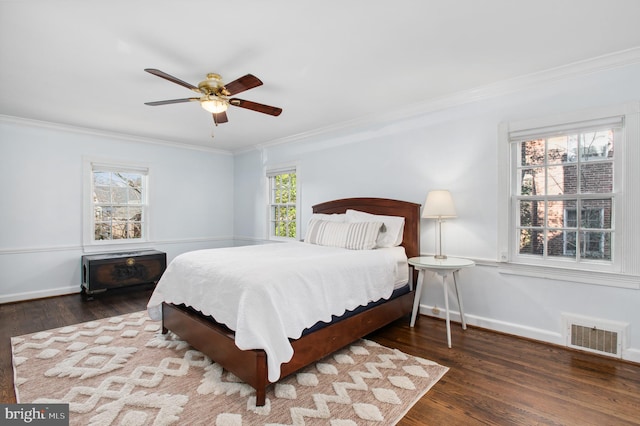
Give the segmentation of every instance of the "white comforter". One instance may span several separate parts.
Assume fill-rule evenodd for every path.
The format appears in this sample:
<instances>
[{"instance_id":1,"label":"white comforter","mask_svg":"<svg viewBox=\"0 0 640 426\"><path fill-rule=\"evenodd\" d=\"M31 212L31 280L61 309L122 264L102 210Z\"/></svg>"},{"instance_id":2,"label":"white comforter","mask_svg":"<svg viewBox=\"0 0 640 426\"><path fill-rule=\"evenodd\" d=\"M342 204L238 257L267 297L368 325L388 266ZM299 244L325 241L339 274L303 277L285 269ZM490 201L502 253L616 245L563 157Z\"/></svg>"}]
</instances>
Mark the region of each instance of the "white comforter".
<instances>
[{"instance_id":1,"label":"white comforter","mask_svg":"<svg viewBox=\"0 0 640 426\"><path fill-rule=\"evenodd\" d=\"M226 325L235 332L235 343L241 350L264 349L267 355L269 381L274 382L280 378L280 365L289 361L294 354L288 338L298 338L304 330L319 321L330 321L332 315L341 315L346 311L391 295L396 277L406 275L398 271L403 263L398 261L398 256L406 258L403 248L368 250L351 250L313 245L300 242L285 243L194 251L180 255L169 264L148 303L149 314L154 319L161 320L161 303L186 304Z\"/></svg>"}]
</instances>

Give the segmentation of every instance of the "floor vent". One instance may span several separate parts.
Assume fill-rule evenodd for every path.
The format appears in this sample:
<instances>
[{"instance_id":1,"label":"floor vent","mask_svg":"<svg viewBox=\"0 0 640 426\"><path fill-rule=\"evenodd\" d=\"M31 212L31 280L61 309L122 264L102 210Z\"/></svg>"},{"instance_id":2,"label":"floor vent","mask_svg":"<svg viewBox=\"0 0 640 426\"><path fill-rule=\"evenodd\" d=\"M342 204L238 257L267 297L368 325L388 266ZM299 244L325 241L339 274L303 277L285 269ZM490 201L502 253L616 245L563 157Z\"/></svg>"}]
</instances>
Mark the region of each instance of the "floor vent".
<instances>
[{"instance_id":1,"label":"floor vent","mask_svg":"<svg viewBox=\"0 0 640 426\"><path fill-rule=\"evenodd\" d=\"M565 340L568 347L620 358L622 357L622 349L625 338L627 324L612 321L573 315L563 314L565 325Z\"/></svg>"}]
</instances>

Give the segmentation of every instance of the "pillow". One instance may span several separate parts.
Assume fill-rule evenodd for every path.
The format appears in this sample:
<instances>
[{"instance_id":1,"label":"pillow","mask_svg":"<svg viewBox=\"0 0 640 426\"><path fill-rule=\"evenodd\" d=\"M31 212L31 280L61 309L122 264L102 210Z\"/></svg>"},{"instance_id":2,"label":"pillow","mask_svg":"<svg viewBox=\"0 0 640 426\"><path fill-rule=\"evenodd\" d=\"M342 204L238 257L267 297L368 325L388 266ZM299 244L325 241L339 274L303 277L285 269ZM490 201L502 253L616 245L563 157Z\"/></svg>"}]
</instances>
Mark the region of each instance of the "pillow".
<instances>
[{"instance_id":1,"label":"pillow","mask_svg":"<svg viewBox=\"0 0 640 426\"><path fill-rule=\"evenodd\" d=\"M363 222L355 223L339 222L320 220L310 220L304 242L308 243L333 247L338 247L356 250L369 250L376 247L376 240L379 232L384 223L380 222Z\"/></svg>"},{"instance_id":2,"label":"pillow","mask_svg":"<svg viewBox=\"0 0 640 426\"><path fill-rule=\"evenodd\" d=\"M402 243L403 237L404 224L405 220L404 217L377 215L350 209L346 211L346 216L347 222L361 222L365 221L376 222L383 222L384 226L381 230L378 236L376 246L381 248L398 246Z\"/></svg>"},{"instance_id":3,"label":"pillow","mask_svg":"<svg viewBox=\"0 0 640 426\"><path fill-rule=\"evenodd\" d=\"M339 213L333 214L329 214L315 213L311 216L310 220L323 220L335 222L345 222L346 220L346 214L337 214Z\"/></svg>"}]
</instances>

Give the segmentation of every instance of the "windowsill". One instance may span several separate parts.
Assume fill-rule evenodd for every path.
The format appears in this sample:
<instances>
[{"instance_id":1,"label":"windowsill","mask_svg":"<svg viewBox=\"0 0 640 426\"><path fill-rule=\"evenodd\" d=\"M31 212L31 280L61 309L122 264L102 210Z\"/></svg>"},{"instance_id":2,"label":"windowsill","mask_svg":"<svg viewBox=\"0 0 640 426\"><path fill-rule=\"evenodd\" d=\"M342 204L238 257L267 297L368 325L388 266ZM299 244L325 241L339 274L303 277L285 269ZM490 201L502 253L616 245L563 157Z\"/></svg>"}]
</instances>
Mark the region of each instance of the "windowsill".
<instances>
[{"instance_id":1,"label":"windowsill","mask_svg":"<svg viewBox=\"0 0 640 426\"><path fill-rule=\"evenodd\" d=\"M509 263L498 263L498 272L502 274L542 278L588 284L631 289L640 289L640 276L626 275L625 274L585 270L578 270L565 268Z\"/></svg>"}]
</instances>

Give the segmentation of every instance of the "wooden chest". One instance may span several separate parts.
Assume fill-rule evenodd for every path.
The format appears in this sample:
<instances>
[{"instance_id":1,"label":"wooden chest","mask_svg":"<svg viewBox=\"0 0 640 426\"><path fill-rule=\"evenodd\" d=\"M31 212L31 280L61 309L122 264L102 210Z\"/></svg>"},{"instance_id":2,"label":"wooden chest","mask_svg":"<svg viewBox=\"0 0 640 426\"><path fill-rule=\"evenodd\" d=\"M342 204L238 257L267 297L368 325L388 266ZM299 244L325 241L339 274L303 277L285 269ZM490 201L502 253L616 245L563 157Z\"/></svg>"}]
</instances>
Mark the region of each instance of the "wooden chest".
<instances>
[{"instance_id":1,"label":"wooden chest","mask_svg":"<svg viewBox=\"0 0 640 426\"><path fill-rule=\"evenodd\" d=\"M160 278L166 268L166 253L154 250L117 253L91 254L82 256L82 281L81 288L83 295L88 296L111 289L136 285L156 283Z\"/></svg>"}]
</instances>

